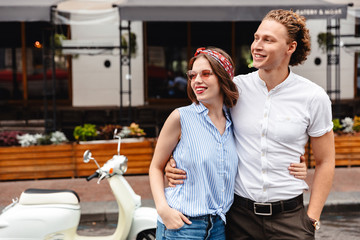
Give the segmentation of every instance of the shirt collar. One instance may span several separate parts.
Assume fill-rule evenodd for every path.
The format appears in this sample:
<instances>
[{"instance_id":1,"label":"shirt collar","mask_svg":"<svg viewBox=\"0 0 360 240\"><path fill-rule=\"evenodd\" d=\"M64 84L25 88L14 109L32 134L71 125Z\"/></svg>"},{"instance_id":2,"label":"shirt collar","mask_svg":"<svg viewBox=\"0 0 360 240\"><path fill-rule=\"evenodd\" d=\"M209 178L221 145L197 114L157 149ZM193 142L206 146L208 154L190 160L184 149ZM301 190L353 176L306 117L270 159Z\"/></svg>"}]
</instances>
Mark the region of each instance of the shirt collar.
<instances>
[{"instance_id":1,"label":"shirt collar","mask_svg":"<svg viewBox=\"0 0 360 240\"><path fill-rule=\"evenodd\" d=\"M207 115L209 110L200 102L199 103L199 104L194 103L192 104L195 109L195 111L199 114L204 113L202 114ZM231 121L229 113L229 109L224 105L223 104L223 109L225 116L227 120L227 121Z\"/></svg>"},{"instance_id":2,"label":"shirt collar","mask_svg":"<svg viewBox=\"0 0 360 240\"><path fill-rule=\"evenodd\" d=\"M294 78L294 74L291 70L290 68L289 70L289 74L287 78L282 82L273 88L271 91L275 91L283 87L284 86L288 85ZM257 71L257 75L258 83L262 86L266 88L266 84L265 81L262 80L259 75L259 71Z\"/></svg>"},{"instance_id":3,"label":"shirt collar","mask_svg":"<svg viewBox=\"0 0 360 240\"><path fill-rule=\"evenodd\" d=\"M208 112L208 110L200 101L199 104L196 104L195 102L192 104L195 109L196 112L200 114L201 113L205 112L206 115Z\"/></svg>"}]
</instances>

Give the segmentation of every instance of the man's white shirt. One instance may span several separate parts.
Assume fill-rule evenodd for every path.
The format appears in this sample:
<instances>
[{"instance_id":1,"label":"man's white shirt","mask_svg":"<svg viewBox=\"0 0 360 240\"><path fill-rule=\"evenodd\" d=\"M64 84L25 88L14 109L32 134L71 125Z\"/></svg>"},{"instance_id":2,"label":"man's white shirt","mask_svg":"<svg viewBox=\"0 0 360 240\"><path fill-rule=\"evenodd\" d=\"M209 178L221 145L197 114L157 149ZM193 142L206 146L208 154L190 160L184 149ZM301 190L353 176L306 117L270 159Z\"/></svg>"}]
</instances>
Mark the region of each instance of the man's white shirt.
<instances>
[{"instance_id":1,"label":"man's white shirt","mask_svg":"<svg viewBox=\"0 0 360 240\"><path fill-rule=\"evenodd\" d=\"M319 86L309 80L291 72L285 81L268 91L265 82L261 80L257 71L249 74L236 76L234 80L238 87L240 95L236 106L232 108L231 113L234 125L234 131L236 142L236 147L239 158L238 171L235 183L235 194L259 202L271 202L290 199L299 195L309 188L305 182L289 174L288 168L292 162L300 162L300 156L304 154L308 136L319 137L330 131L333 126L332 121L331 102L325 91Z\"/></svg>"}]
</instances>

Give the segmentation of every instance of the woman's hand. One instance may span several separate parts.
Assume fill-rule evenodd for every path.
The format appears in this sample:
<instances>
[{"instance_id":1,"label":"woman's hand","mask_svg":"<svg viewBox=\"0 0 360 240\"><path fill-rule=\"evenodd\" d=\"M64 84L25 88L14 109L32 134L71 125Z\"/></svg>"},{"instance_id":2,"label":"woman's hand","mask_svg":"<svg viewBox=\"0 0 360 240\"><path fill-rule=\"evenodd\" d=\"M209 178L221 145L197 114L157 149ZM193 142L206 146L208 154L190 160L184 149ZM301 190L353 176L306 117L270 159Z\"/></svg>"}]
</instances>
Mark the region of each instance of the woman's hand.
<instances>
[{"instance_id":1,"label":"woman's hand","mask_svg":"<svg viewBox=\"0 0 360 240\"><path fill-rule=\"evenodd\" d=\"M288 169L290 174L294 176L295 178L302 179L302 180L306 179L307 175L307 168L304 155L300 157L301 162L299 163L291 163L289 168Z\"/></svg>"},{"instance_id":2,"label":"woman's hand","mask_svg":"<svg viewBox=\"0 0 360 240\"><path fill-rule=\"evenodd\" d=\"M182 227L185 223L187 224L191 224L191 221L180 212L172 208L168 207L165 208L165 209L160 212L159 213L160 216L163 222L167 229L178 229Z\"/></svg>"}]
</instances>

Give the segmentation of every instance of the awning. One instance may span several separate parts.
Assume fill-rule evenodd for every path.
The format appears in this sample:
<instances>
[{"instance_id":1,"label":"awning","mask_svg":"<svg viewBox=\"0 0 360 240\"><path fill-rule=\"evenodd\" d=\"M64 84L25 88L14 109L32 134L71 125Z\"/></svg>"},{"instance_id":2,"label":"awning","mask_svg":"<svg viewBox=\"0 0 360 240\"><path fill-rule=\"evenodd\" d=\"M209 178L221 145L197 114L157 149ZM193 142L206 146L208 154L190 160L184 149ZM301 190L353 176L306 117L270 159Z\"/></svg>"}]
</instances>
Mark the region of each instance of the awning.
<instances>
[{"instance_id":1,"label":"awning","mask_svg":"<svg viewBox=\"0 0 360 240\"><path fill-rule=\"evenodd\" d=\"M63 0L0 0L0 22L22 21L26 22L37 21L45 21L49 22L50 20L51 6L56 5Z\"/></svg>"},{"instance_id":2,"label":"awning","mask_svg":"<svg viewBox=\"0 0 360 240\"><path fill-rule=\"evenodd\" d=\"M342 18L346 18L347 12L347 5L343 4L334 4L320 0L247 0L156 0L124 0L116 4L119 8L121 19L128 20L151 21L260 21L269 10L281 8L286 9L292 9L310 19ZM0 0L0 21L50 21L51 6L55 6L64 0ZM114 1L102 1L105 3Z\"/></svg>"},{"instance_id":3,"label":"awning","mask_svg":"<svg viewBox=\"0 0 360 240\"><path fill-rule=\"evenodd\" d=\"M111 22L119 24L119 15L115 3L120 3L120 1L110 0L106 1L100 0L69 0L59 3L53 10L53 22L56 24L80 25L103 24L108 24Z\"/></svg>"},{"instance_id":4,"label":"awning","mask_svg":"<svg viewBox=\"0 0 360 240\"><path fill-rule=\"evenodd\" d=\"M240 0L170 0L128 0L118 5L121 20L142 21L261 21L267 12L273 9L290 9L303 15L308 19L346 18L347 12L347 5L343 4L334 4L320 0Z\"/></svg>"}]
</instances>

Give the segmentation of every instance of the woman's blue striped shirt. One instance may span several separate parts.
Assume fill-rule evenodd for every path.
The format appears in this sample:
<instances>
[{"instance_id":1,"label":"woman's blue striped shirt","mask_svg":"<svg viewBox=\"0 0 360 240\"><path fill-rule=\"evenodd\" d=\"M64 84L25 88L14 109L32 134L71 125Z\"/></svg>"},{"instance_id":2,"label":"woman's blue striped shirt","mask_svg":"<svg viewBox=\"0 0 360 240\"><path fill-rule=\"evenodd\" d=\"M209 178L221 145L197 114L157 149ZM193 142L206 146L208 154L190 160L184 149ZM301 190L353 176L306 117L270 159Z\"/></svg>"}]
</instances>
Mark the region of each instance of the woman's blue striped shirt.
<instances>
[{"instance_id":1,"label":"woman's blue striped shirt","mask_svg":"<svg viewBox=\"0 0 360 240\"><path fill-rule=\"evenodd\" d=\"M226 127L225 132L221 135L208 116L208 109L200 103L194 104L185 107L177 108L180 114L181 130L181 138L173 153L178 168L185 170L187 173L187 178L182 185L178 185L174 188L170 187L165 189L165 195L169 206L179 211L188 216L194 217L208 214L219 215L226 223L225 216L233 201L235 177L237 172L238 161L238 157L236 152L232 124L229 114L224 108L226 119Z\"/></svg>"}]
</instances>

